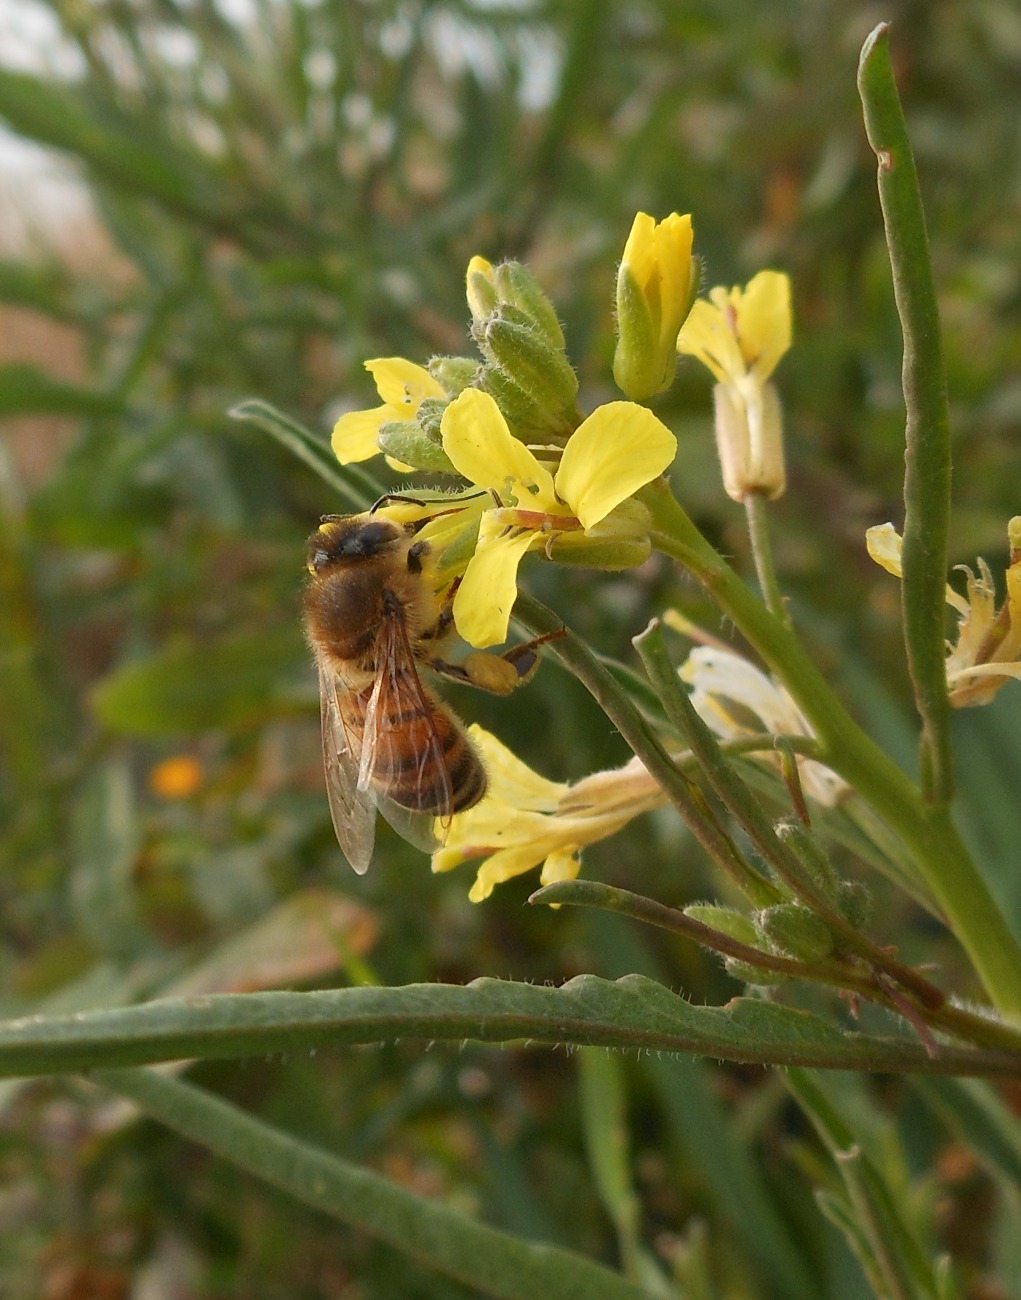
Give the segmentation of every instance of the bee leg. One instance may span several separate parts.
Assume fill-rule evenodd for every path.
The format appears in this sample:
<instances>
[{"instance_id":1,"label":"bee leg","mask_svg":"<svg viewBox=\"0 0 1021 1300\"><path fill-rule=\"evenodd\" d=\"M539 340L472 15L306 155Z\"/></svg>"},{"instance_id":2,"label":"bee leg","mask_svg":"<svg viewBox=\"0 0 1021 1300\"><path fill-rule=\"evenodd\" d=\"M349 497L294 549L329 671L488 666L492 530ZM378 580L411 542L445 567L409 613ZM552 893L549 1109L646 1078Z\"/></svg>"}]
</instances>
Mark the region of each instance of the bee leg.
<instances>
[{"instance_id":1,"label":"bee leg","mask_svg":"<svg viewBox=\"0 0 1021 1300\"><path fill-rule=\"evenodd\" d=\"M437 658L428 660L430 669L450 679L499 695L508 695L534 673L539 661L538 648L544 643L564 634L564 628L515 645L499 655L482 651L471 653L462 664L450 663Z\"/></svg>"}]
</instances>

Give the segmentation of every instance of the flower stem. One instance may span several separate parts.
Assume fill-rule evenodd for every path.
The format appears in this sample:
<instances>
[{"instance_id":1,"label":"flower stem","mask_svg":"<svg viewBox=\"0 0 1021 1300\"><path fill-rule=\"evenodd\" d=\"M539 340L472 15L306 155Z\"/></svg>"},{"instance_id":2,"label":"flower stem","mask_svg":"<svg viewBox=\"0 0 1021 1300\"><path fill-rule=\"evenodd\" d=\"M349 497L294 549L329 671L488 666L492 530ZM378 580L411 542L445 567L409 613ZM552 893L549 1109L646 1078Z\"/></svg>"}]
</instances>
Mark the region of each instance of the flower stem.
<instances>
[{"instance_id":1,"label":"flower stem","mask_svg":"<svg viewBox=\"0 0 1021 1300\"><path fill-rule=\"evenodd\" d=\"M762 907L778 901L780 896L775 886L748 863L740 849L713 811L699 788L665 749L630 697L582 640L564 626L554 613L532 597L520 592L515 607L515 618L534 634L557 633L549 648L585 686L662 789L711 859L730 876L754 906Z\"/></svg>"},{"instance_id":2,"label":"flower stem","mask_svg":"<svg viewBox=\"0 0 1021 1300\"><path fill-rule=\"evenodd\" d=\"M752 645L777 678L783 682L808 719L822 747L824 761L848 781L897 833L909 848L919 874L942 909L952 930L967 952L994 1005L1003 1013L1021 1016L1021 949L980 876L944 805L924 802L912 781L854 722L791 630L770 613L698 531L662 479L642 490L641 497L653 515L653 546L689 569Z\"/></svg>"},{"instance_id":3,"label":"flower stem","mask_svg":"<svg viewBox=\"0 0 1021 1300\"><path fill-rule=\"evenodd\" d=\"M775 617L786 623L790 622L783 596L777 580L768 525L768 508L766 494L752 490L745 495L744 503L750 543L760 590L766 606Z\"/></svg>"}]
</instances>

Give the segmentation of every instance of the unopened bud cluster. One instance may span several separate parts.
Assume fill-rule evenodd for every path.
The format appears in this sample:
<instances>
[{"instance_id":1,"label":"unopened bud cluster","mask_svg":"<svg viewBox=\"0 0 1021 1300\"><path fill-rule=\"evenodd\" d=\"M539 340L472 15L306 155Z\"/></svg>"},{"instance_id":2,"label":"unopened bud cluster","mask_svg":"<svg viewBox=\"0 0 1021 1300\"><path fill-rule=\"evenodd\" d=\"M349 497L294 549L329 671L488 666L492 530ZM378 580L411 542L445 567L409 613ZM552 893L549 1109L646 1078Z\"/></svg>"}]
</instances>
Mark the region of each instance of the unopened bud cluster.
<instances>
[{"instance_id":1,"label":"unopened bud cluster","mask_svg":"<svg viewBox=\"0 0 1021 1300\"><path fill-rule=\"evenodd\" d=\"M471 332L484 358L474 384L494 397L515 436L530 444L563 446L582 419L577 406L578 378L566 354L564 335L553 307L526 267L513 261L494 266L477 256L468 265L467 294L472 316Z\"/></svg>"},{"instance_id":2,"label":"unopened bud cluster","mask_svg":"<svg viewBox=\"0 0 1021 1300\"><path fill-rule=\"evenodd\" d=\"M695 904L684 909L686 914L760 951L810 964L823 962L837 951L837 940L828 923L806 902L806 896L821 896L850 925L859 930L868 924L872 904L868 890L861 882L839 879L820 840L800 821L794 818L778 821L774 831L788 850L788 866L794 867L795 882L774 875L774 882L783 898L757 911L751 916L720 905ZM729 974L748 983L773 984L785 982L787 975L729 957L724 960Z\"/></svg>"}]
</instances>

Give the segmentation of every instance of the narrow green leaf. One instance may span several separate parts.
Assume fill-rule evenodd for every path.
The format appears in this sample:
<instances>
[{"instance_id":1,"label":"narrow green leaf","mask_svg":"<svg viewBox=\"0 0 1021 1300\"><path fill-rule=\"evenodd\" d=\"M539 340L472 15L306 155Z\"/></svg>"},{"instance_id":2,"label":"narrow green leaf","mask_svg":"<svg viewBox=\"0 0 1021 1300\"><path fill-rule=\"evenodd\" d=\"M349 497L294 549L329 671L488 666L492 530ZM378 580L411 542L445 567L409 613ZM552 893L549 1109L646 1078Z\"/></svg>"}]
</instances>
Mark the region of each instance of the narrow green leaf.
<instances>
[{"instance_id":1,"label":"narrow green leaf","mask_svg":"<svg viewBox=\"0 0 1021 1300\"><path fill-rule=\"evenodd\" d=\"M858 81L868 139L878 159L878 187L904 344L902 378L906 410L905 499L902 596L906 652L923 730L921 764L924 792L935 802L948 802L954 792L945 663L945 591L950 511L950 433L939 315L923 208L913 156L891 64L888 24L882 23L871 33L861 51Z\"/></svg>"},{"instance_id":2,"label":"narrow green leaf","mask_svg":"<svg viewBox=\"0 0 1021 1300\"><path fill-rule=\"evenodd\" d=\"M261 716L272 706L280 707L288 695L282 683L303 657L297 624L285 624L259 632L245 631L205 645L190 638L176 641L144 659L133 661L115 670L93 689L90 698L94 712L105 725L124 734L149 735L197 731L213 727L243 725Z\"/></svg>"},{"instance_id":3,"label":"narrow green leaf","mask_svg":"<svg viewBox=\"0 0 1021 1300\"><path fill-rule=\"evenodd\" d=\"M355 511L365 510L382 494L383 488L371 475L357 465L341 466L324 440L266 402L256 399L248 399L231 408L230 415L237 419L250 420L309 467L330 487L344 497Z\"/></svg>"},{"instance_id":4,"label":"narrow green leaf","mask_svg":"<svg viewBox=\"0 0 1021 1300\"><path fill-rule=\"evenodd\" d=\"M868 1153L866 1139L853 1131L852 1118L830 1088L831 1082L802 1069L793 1069L784 1073L785 1082L816 1128L833 1159L844 1186L845 1199L842 1205L834 1199L829 1205L831 1219L843 1229L878 1294L902 1300L940 1300L948 1294L936 1260L931 1260L914 1224L906 1218L904 1188L890 1184L883 1169Z\"/></svg>"},{"instance_id":5,"label":"narrow green leaf","mask_svg":"<svg viewBox=\"0 0 1021 1300\"><path fill-rule=\"evenodd\" d=\"M151 1117L307 1205L385 1241L426 1266L502 1300L534 1300L538 1296L556 1296L560 1300L642 1300L647 1293L597 1263L553 1245L520 1239L461 1215L433 1199L424 1198L375 1174L317 1149L250 1116L238 1108L194 1086L150 1071L101 1071L94 1078L106 1088L135 1102Z\"/></svg>"},{"instance_id":6,"label":"narrow green leaf","mask_svg":"<svg viewBox=\"0 0 1021 1300\"><path fill-rule=\"evenodd\" d=\"M630 1277L638 1279L640 1204L631 1179L626 1098L620 1061L603 1049L584 1048L577 1054L580 1109L584 1130L589 1163L600 1199L615 1228L625 1272Z\"/></svg>"},{"instance_id":7,"label":"narrow green leaf","mask_svg":"<svg viewBox=\"0 0 1021 1300\"><path fill-rule=\"evenodd\" d=\"M0 1023L0 1076L51 1073L188 1058L232 1058L320 1046L407 1039L496 1042L520 1040L680 1052L761 1064L795 1064L854 1069L978 1075L1017 1075L1021 1053L944 1047L932 1058L915 1039L843 1032L810 1013L752 998L737 997L723 1007L696 1006L647 977L632 975L614 982L585 974L557 988L486 979L463 986L432 984L316 991L217 995L187 1000L165 999L138 1006L69 1017L28 1017Z\"/></svg>"}]
</instances>

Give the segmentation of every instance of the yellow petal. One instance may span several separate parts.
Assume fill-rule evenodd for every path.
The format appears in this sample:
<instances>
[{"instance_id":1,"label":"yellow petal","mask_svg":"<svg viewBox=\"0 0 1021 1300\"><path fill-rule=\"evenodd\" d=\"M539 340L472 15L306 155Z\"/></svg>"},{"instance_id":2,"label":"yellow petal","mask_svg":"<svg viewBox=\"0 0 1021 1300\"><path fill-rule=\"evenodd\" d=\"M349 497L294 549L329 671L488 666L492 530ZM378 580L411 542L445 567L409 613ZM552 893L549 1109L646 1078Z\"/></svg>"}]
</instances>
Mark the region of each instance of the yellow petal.
<instances>
[{"instance_id":1,"label":"yellow petal","mask_svg":"<svg viewBox=\"0 0 1021 1300\"><path fill-rule=\"evenodd\" d=\"M444 410L441 425L444 450L459 473L475 484L492 489L503 497L512 495L522 508L554 513L559 509L551 476L522 442L513 437L497 404L490 395L474 388L467 388Z\"/></svg>"},{"instance_id":2,"label":"yellow petal","mask_svg":"<svg viewBox=\"0 0 1021 1300\"><path fill-rule=\"evenodd\" d=\"M520 809L544 812L554 810L569 787L541 776L520 759L494 735L477 724L471 724L469 733L481 753L489 779L490 790L500 798Z\"/></svg>"},{"instance_id":3,"label":"yellow petal","mask_svg":"<svg viewBox=\"0 0 1021 1300\"><path fill-rule=\"evenodd\" d=\"M712 290L713 301L696 300L678 335L677 348L679 352L692 355L705 364L720 382L737 380L746 370L733 327L733 309L725 290Z\"/></svg>"},{"instance_id":4,"label":"yellow petal","mask_svg":"<svg viewBox=\"0 0 1021 1300\"><path fill-rule=\"evenodd\" d=\"M547 856L540 875L540 881L543 886L562 880L573 880L578 876L580 865L579 850L577 846L567 846L556 850Z\"/></svg>"},{"instance_id":5,"label":"yellow petal","mask_svg":"<svg viewBox=\"0 0 1021 1300\"><path fill-rule=\"evenodd\" d=\"M894 576L902 578L902 555L903 541L891 522L881 525L873 526L866 530L866 543L869 556L878 564ZM945 591L945 598L948 604L960 614L967 616L971 610L970 602L963 597L947 584Z\"/></svg>"},{"instance_id":6,"label":"yellow petal","mask_svg":"<svg viewBox=\"0 0 1021 1300\"><path fill-rule=\"evenodd\" d=\"M545 856L545 846L529 843L500 850L487 859L479 868L476 879L469 892L469 901L480 902L489 897L495 886L530 870L539 864Z\"/></svg>"},{"instance_id":7,"label":"yellow petal","mask_svg":"<svg viewBox=\"0 0 1021 1300\"><path fill-rule=\"evenodd\" d=\"M630 402L620 401L601 405L581 424L568 441L556 477L557 492L569 505L585 528L595 525L639 488L660 475L671 463L676 453L676 437L649 409Z\"/></svg>"},{"instance_id":8,"label":"yellow petal","mask_svg":"<svg viewBox=\"0 0 1021 1300\"><path fill-rule=\"evenodd\" d=\"M654 247L654 238L656 223L652 216L644 212L637 212L623 250L622 261L630 266L637 282L643 286L647 283L655 264Z\"/></svg>"},{"instance_id":9,"label":"yellow petal","mask_svg":"<svg viewBox=\"0 0 1021 1300\"><path fill-rule=\"evenodd\" d=\"M506 642L510 615L517 593L516 573L522 557L539 536L534 530L522 530L493 535L493 528L503 527L498 517L504 512L493 510L483 516L478 546L466 570L453 602L453 614L458 633L470 644L479 649Z\"/></svg>"},{"instance_id":10,"label":"yellow petal","mask_svg":"<svg viewBox=\"0 0 1021 1300\"><path fill-rule=\"evenodd\" d=\"M331 447L338 460L343 464L363 461L379 453L378 436L381 425L392 418L390 407L384 405L373 409L350 412L341 416L335 424L331 437Z\"/></svg>"},{"instance_id":11,"label":"yellow petal","mask_svg":"<svg viewBox=\"0 0 1021 1300\"><path fill-rule=\"evenodd\" d=\"M466 290L468 303L474 321L483 322L495 308L497 300L492 264L479 255L474 255L469 262L466 275Z\"/></svg>"},{"instance_id":12,"label":"yellow petal","mask_svg":"<svg viewBox=\"0 0 1021 1300\"><path fill-rule=\"evenodd\" d=\"M737 302L737 335L745 363L763 381L772 373L783 354L788 350L791 340L790 280L787 275L773 271L762 271L753 277Z\"/></svg>"},{"instance_id":13,"label":"yellow petal","mask_svg":"<svg viewBox=\"0 0 1021 1300\"><path fill-rule=\"evenodd\" d=\"M446 397L445 392L437 380L432 377L426 369L400 357L368 359L364 365L373 377L380 396L388 406L398 408L388 419L395 420L413 418L424 397Z\"/></svg>"},{"instance_id":14,"label":"yellow petal","mask_svg":"<svg viewBox=\"0 0 1021 1300\"><path fill-rule=\"evenodd\" d=\"M1021 563L1013 562L1006 571L1006 603L1008 608L1009 624L1008 630L995 652L994 659L1001 661L1015 660L1021 652Z\"/></svg>"},{"instance_id":15,"label":"yellow petal","mask_svg":"<svg viewBox=\"0 0 1021 1300\"><path fill-rule=\"evenodd\" d=\"M903 543L893 524L888 523L871 527L866 531L866 543L869 556L884 569L898 578L902 577L901 553Z\"/></svg>"},{"instance_id":16,"label":"yellow petal","mask_svg":"<svg viewBox=\"0 0 1021 1300\"><path fill-rule=\"evenodd\" d=\"M654 239L656 260L661 278L661 298L664 328L676 334L688 305L691 292L693 230L691 216L672 213L656 227ZM674 339L662 340L673 346Z\"/></svg>"}]
</instances>

